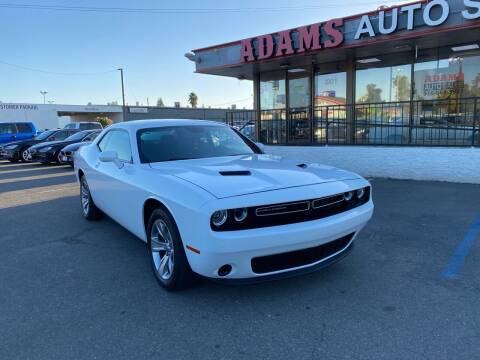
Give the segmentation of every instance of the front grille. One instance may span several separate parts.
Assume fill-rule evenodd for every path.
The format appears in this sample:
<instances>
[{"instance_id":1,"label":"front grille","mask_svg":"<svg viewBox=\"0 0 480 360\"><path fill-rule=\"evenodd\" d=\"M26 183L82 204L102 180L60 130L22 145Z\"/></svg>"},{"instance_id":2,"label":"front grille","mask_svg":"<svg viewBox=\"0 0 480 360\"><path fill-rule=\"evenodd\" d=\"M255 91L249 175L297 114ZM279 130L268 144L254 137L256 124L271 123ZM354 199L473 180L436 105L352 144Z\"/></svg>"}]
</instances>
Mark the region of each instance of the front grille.
<instances>
[{"instance_id":1,"label":"front grille","mask_svg":"<svg viewBox=\"0 0 480 360\"><path fill-rule=\"evenodd\" d=\"M213 231L231 231L251 229L292 224L321 219L342 213L365 204L370 200L370 187L364 187L365 192L364 196L360 199L354 196L348 201L343 193L321 198L297 201L293 202L273 204L247 208L247 217L245 221L241 222L235 221L235 209L229 209L226 223L221 227L215 227L211 222L211 227Z\"/></svg>"},{"instance_id":2,"label":"front grille","mask_svg":"<svg viewBox=\"0 0 480 360\"><path fill-rule=\"evenodd\" d=\"M257 216L266 216L279 215L299 212L308 211L310 208L310 201L304 201L302 202L291 203L257 208L255 212Z\"/></svg>"},{"instance_id":3,"label":"front grille","mask_svg":"<svg viewBox=\"0 0 480 360\"><path fill-rule=\"evenodd\" d=\"M356 233L353 233L328 243L315 247L295 251L260 257L252 258L251 263L253 272L257 274L262 274L289 269L291 269L315 263L327 258L345 249Z\"/></svg>"}]
</instances>

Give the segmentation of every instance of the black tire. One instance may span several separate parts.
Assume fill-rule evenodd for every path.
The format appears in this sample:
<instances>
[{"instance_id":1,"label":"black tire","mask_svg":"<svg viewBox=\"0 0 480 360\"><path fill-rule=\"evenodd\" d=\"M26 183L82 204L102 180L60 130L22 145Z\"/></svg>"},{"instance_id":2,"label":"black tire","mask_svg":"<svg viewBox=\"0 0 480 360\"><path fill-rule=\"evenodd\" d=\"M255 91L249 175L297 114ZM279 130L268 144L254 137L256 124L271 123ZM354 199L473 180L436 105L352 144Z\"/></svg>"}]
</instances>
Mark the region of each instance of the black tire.
<instances>
[{"instance_id":1,"label":"black tire","mask_svg":"<svg viewBox=\"0 0 480 360\"><path fill-rule=\"evenodd\" d=\"M170 291L176 291L184 289L188 287L193 283L194 275L190 267L178 229L174 220L170 214L163 209L159 207L151 215L147 226L148 250L153 273L159 284L167 290ZM174 259L171 273L169 278L164 278L159 271L159 263L161 264L161 253L152 251L152 231L154 224L160 223L165 224L171 237L173 245L173 252L171 252L172 259Z\"/></svg>"},{"instance_id":2,"label":"black tire","mask_svg":"<svg viewBox=\"0 0 480 360\"><path fill-rule=\"evenodd\" d=\"M54 156L55 160L55 164L60 165L62 165L62 163L60 159L60 151L59 151L55 153Z\"/></svg>"},{"instance_id":3,"label":"black tire","mask_svg":"<svg viewBox=\"0 0 480 360\"><path fill-rule=\"evenodd\" d=\"M26 147L21 149L20 148L19 155L20 161L24 163L28 162L27 157L27 153L28 147Z\"/></svg>"},{"instance_id":4,"label":"black tire","mask_svg":"<svg viewBox=\"0 0 480 360\"><path fill-rule=\"evenodd\" d=\"M91 196L87 182L85 176L80 177L80 200L82 211L82 216L89 221L93 221L101 219L103 215L102 211L96 206ZM88 201L87 205L83 202Z\"/></svg>"}]
</instances>

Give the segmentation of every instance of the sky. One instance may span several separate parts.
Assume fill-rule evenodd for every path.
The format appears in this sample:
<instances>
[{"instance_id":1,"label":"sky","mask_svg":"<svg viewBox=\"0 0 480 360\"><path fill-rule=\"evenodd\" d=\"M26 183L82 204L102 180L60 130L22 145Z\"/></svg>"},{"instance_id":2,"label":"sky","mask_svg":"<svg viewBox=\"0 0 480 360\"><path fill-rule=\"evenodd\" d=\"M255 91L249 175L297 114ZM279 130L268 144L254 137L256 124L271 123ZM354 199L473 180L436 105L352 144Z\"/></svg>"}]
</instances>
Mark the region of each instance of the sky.
<instances>
[{"instance_id":1,"label":"sky","mask_svg":"<svg viewBox=\"0 0 480 360\"><path fill-rule=\"evenodd\" d=\"M0 0L0 30L3 35L0 49L0 102L43 103L43 98L39 91L47 91L46 100L59 104L104 104L115 101L121 104L120 67L125 70L125 91L128 104L154 105L160 96L167 107L178 101L186 107L189 92L197 93L199 106L226 107L236 104L238 108L251 108L253 101L253 84L249 81L193 73L195 65L183 56L190 50L335 18L373 10L384 4L391 5L410 1L374 0L302 0L295 2L284 0L176 0L69 0L14 0L4 3ZM101 8L184 9L167 13L137 12L59 11L12 7L8 5L72 6ZM186 12L185 9L201 9ZM214 13L208 9L218 9Z\"/></svg>"}]
</instances>

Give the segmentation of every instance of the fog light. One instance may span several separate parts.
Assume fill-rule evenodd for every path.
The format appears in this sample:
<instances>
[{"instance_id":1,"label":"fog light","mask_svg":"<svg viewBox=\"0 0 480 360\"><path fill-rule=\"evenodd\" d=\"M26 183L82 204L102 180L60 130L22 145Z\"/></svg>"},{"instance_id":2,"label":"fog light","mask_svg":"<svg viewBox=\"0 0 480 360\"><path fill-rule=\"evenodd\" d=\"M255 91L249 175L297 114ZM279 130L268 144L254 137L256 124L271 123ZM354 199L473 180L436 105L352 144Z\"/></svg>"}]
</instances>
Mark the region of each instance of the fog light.
<instances>
[{"instance_id":1,"label":"fog light","mask_svg":"<svg viewBox=\"0 0 480 360\"><path fill-rule=\"evenodd\" d=\"M356 191L356 195L358 199L362 199L365 195L365 188L361 188L363 189L360 189Z\"/></svg>"},{"instance_id":2,"label":"fog light","mask_svg":"<svg viewBox=\"0 0 480 360\"><path fill-rule=\"evenodd\" d=\"M226 220L227 222L228 214L226 210L221 210L213 213L211 220L214 226L219 227L220 227L225 224Z\"/></svg>"},{"instance_id":3,"label":"fog light","mask_svg":"<svg viewBox=\"0 0 480 360\"><path fill-rule=\"evenodd\" d=\"M353 192L349 191L351 192L344 193L344 200L349 201L351 201L354 195Z\"/></svg>"},{"instance_id":4,"label":"fog light","mask_svg":"<svg viewBox=\"0 0 480 360\"><path fill-rule=\"evenodd\" d=\"M248 212L246 208L243 208L239 209L235 209L234 212L234 218L237 222L241 222L245 220L247 218Z\"/></svg>"}]
</instances>

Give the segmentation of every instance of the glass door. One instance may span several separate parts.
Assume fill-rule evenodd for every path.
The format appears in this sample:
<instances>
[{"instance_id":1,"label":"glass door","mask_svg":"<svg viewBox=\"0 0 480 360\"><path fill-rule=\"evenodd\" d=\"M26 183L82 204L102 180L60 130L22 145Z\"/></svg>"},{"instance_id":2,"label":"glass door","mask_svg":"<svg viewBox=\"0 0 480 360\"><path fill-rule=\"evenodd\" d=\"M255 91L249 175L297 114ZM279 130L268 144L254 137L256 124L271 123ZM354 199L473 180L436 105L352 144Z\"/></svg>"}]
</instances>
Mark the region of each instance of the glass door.
<instances>
[{"instance_id":1,"label":"glass door","mask_svg":"<svg viewBox=\"0 0 480 360\"><path fill-rule=\"evenodd\" d=\"M311 104L310 77L308 72L303 70L293 72L289 69L288 76L288 103L289 107L288 126L288 142L293 144L297 143L302 144L311 142L311 120L310 122Z\"/></svg>"}]
</instances>

